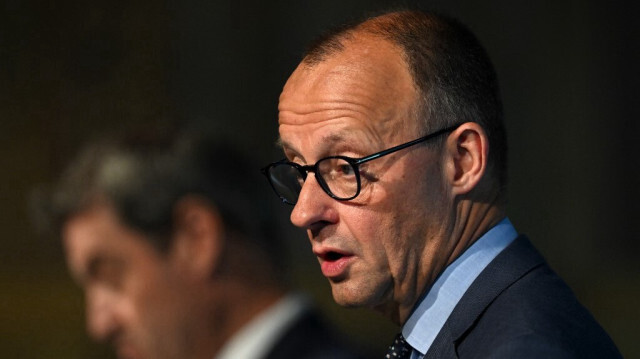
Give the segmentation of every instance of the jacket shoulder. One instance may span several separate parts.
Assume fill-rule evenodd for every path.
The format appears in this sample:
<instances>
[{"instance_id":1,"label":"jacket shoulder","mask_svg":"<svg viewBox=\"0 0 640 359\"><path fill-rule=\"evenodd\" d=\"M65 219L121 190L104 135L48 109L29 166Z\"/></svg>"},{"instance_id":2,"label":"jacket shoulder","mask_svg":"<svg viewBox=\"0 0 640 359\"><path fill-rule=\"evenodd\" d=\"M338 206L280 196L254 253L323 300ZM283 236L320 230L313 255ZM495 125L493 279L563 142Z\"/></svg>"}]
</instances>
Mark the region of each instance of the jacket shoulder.
<instances>
[{"instance_id":1,"label":"jacket shoulder","mask_svg":"<svg viewBox=\"0 0 640 359\"><path fill-rule=\"evenodd\" d=\"M434 343L435 351L441 350L450 344L460 358L541 358L617 358L621 356L611 339L585 307L581 305L566 283L552 270L526 237L522 236L517 239L490 263L474 282L453 311L441 333L443 340L439 342L440 334ZM453 343L445 343L448 337Z\"/></svg>"}]
</instances>

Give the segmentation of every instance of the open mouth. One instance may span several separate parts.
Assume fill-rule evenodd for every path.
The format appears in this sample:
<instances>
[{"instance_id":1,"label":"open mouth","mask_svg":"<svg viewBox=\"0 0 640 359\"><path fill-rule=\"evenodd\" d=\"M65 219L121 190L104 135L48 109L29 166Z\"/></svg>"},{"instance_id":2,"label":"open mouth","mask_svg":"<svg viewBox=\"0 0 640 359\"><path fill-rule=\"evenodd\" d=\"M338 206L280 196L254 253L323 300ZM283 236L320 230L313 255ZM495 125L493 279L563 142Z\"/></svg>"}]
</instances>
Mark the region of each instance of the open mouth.
<instances>
[{"instance_id":1,"label":"open mouth","mask_svg":"<svg viewBox=\"0 0 640 359\"><path fill-rule=\"evenodd\" d=\"M333 251L330 251L322 255L322 259L326 261L336 261L344 257L345 255L341 253Z\"/></svg>"},{"instance_id":2,"label":"open mouth","mask_svg":"<svg viewBox=\"0 0 640 359\"><path fill-rule=\"evenodd\" d=\"M353 255L348 253L340 252L333 250L329 250L321 253L316 253L320 261L322 271L325 276L334 280L341 278L344 276L353 256Z\"/></svg>"}]
</instances>

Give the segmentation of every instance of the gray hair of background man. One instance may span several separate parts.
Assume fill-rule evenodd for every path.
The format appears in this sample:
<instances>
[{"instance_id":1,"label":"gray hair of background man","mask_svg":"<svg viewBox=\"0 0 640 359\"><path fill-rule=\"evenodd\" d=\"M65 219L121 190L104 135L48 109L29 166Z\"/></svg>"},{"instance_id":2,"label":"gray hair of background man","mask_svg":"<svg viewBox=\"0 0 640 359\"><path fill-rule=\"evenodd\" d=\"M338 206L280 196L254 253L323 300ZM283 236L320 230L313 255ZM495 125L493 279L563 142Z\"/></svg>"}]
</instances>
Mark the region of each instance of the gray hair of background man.
<instances>
[{"instance_id":1,"label":"gray hair of background man","mask_svg":"<svg viewBox=\"0 0 640 359\"><path fill-rule=\"evenodd\" d=\"M421 102L416 110L418 117L424 120L424 134L465 122L476 122L486 131L490 144L490 150L488 162L490 175L497 181L497 185L503 192L507 182L507 143L503 119L503 112L496 72L485 50L475 36L465 25L454 19L443 15L413 11L402 11L377 18L371 17L333 30L312 43L304 55L303 63L311 67L343 49L355 33L363 33L383 38L398 47L402 52L415 84L421 94ZM435 146L440 141L433 141Z\"/></svg>"},{"instance_id":2,"label":"gray hair of background man","mask_svg":"<svg viewBox=\"0 0 640 359\"><path fill-rule=\"evenodd\" d=\"M168 251L174 224L174 205L186 195L203 197L221 214L227 239L244 241L264 251L275 266L281 263L283 246L276 233L277 221L267 199L268 188L262 188L259 172L243 154L231 146L209 137L187 133L158 135L145 133L118 139L114 138L89 144L67 168L60 180L48 194L49 198L39 201L46 204L44 211L57 233L67 220L92 205L104 201L114 207L121 218L126 224L140 231L161 251Z\"/></svg>"}]
</instances>

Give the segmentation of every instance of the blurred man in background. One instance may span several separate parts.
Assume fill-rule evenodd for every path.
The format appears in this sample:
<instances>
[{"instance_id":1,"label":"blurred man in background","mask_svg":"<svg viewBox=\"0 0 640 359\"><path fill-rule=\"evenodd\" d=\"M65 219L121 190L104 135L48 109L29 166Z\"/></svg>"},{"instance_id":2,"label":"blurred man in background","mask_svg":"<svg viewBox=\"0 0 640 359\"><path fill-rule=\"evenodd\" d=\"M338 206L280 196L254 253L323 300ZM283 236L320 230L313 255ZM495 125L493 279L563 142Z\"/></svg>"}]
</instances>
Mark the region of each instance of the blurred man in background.
<instances>
[{"instance_id":1,"label":"blurred man in background","mask_svg":"<svg viewBox=\"0 0 640 359\"><path fill-rule=\"evenodd\" d=\"M474 35L456 20L417 11L391 12L330 33L314 44L285 84L279 103L279 134L286 158L263 169L277 194L284 202L294 205L290 221L306 230L324 275L329 281L335 301L344 306L370 307L378 311L403 328L386 358L614 358L620 356L614 344L561 279L550 268L525 236L519 235L506 216L506 141L496 74L486 54Z\"/></svg>"},{"instance_id":2,"label":"blurred man in background","mask_svg":"<svg viewBox=\"0 0 640 359\"><path fill-rule=\"evenodd\" d=\"M288 294L283 278L286 265L273 214L263 198L266 191L255 177L259 172L234 150L202 137L170 134L165 136L148 135L103 141L89 145L68 168L46 201L46 210L62 237L69 268L73 277L85 291L87 329L94 339L112 343L120 358L137 359L340 358L356 358L300 296Z\"/></svg>"}]
</instances>

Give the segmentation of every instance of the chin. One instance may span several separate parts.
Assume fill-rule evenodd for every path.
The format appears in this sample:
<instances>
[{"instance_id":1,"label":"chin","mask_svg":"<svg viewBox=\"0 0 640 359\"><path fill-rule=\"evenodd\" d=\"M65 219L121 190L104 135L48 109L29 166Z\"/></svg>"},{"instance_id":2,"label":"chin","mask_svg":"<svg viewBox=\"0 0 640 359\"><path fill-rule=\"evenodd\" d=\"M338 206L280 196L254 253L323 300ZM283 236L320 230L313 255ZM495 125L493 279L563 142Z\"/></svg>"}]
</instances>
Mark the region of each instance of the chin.
<instances>
[{"instance_id":1,"label":"chin","mask_svg":"<svg viewBox=\"0 0 640 359\"><path fill-rule=\"evenodd\" d=\"M374 296L370 294L372 292L356 286L351 286L344 282L339 283L331 283L333 299L338 305L349 308L369 307L374 300Z\"/></svg>"}]
</instances>

